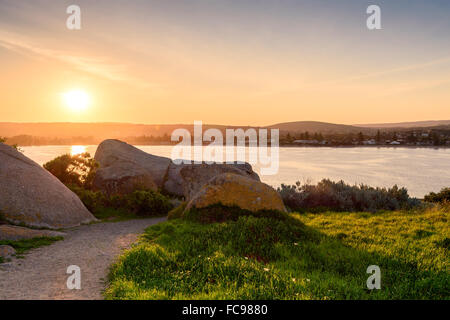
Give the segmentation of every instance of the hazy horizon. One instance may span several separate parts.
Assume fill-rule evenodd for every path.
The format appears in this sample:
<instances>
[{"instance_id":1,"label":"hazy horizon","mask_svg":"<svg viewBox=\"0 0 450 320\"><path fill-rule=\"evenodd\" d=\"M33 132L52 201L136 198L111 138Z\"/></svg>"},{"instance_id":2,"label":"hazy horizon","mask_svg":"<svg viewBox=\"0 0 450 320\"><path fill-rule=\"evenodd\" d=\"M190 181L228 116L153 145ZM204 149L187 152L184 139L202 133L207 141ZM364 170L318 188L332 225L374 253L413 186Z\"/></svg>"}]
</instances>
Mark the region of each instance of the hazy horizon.
<instances>
[{"instance_id":1,"label":"hazy horizon","mask_svg":"<svg viewBox=\"0 0 450 320\"><path fill-rule=\"evenodd\" d=\"M283 122L271 123L248 125L243 125L239 123L227 123L223 124L215 123L203 123L203 125L214 126L214 125L221 126L238 126L242 127L246 126L257 127L264 127L271 126L283 123L309 122L314 123L321 123L342 125L351 126L369 126L383 125L412 124L426 122L450 122L450 120L444 119L438 120L428 119L423 120L412 121L390 122L384 122L362 123L352 123L348 124L344 123L336 123L328 122L317 120L294 120ZM54 121L50 122L46 121L0 121L0 123L25 124L62 124L66 123L75 124L114 124L155 126L160 125L193 125L193 123L155 123L133 122L109 121Z\"/></svg>"}]
</instances>

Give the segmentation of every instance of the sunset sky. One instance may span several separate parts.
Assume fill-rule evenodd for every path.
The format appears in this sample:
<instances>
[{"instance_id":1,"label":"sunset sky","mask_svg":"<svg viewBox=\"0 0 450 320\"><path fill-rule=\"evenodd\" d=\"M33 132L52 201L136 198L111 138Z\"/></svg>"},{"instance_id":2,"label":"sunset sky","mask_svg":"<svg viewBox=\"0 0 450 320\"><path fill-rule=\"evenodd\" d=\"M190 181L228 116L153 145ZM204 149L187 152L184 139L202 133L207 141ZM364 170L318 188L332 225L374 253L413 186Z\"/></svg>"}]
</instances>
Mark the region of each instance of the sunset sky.
<instances>
[{"instance_id":1,"label":"sunset sky","mask_svg":"<svg viewBox=\"0 0 450 320\"><path fill-rule=\"evenodd\" d=\"M185 123L201 120L205 123L242 125L264 125L287 121L313 120L348 124L450 119L450 1L380 0L301 1L265 0L191 0L178 1L82 0L59 1L29 0L0 0L0 122L125 122L154 124ZM66 28L66 7L74 3L81 7L82 29L74 32ZM366 26L368 4L379 4L382 11L382 30L369 31ZM89 95L90 105L82 110L71 108L63 100L76 89Z\"/></svg>"}]
</instances>

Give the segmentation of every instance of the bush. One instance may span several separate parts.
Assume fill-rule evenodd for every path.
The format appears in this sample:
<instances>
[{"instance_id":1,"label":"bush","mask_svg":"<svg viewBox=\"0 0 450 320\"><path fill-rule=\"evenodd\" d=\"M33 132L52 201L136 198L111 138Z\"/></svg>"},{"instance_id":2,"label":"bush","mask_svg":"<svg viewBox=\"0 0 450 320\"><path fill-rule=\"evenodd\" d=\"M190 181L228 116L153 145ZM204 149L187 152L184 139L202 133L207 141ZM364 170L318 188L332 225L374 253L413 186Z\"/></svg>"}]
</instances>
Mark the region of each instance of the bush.
<instances>
[{"instance_id":1,"label":"bush","mask_svg":"<svg viewBox=\"0 0 450 320\"><path fill-rule=\"evenodd\" d=\"M339 211L367 211L374 212L380 210L389 210L408 209L419 205L420 201L415 198L411 198L405 188L400 188L395 185L391 188L375 188L364 185L356 185L352 186L347 184L342 181L336 183L325 178L316 185L307 184L301 185L299 181L294 185L286 185L282 184L278 190L286 206L293 210L301 211L306 209L316 211L336 210Z\"/></svg>"},{"instance_id":2,"label":"bush","mask_svg":"<svg viewBox=\"0 0 450 320\"><path fill-rule=\"evenodd\" d=\"M240 217L247 216L252 216L260 218L269 218L279 220L285 220L289 219L289 215L286 213L270 210L262 210L255 212L249 211L236 206L226 206L219 203L202 208L193 208L183 213L182 218L192 221L203 223L212 223L230 221L237 221Z\"/></svg>"},{"instance_id":3,"label":"bush","mask_svg":"<svg viewBox=\"0 0 450 320\"><path fill-rule=\"evenodd\" d=\"M129 209L136 214L142 216L154 215L167 214L173 207L168 198L157 192L149 190L137 190L127 196L127 204Z\"/></svg>"},{"instance_id":4,"label":"bush","mask_svg":"<svg viewBox=\"0 0 450 320\"><path fill-rule=\"evenodd\" d=\"M85 189L76 185L69 185L68 187L77 195L89 211L90 211L98 218L104 218L110 216L130 216L134 215L143 216L157 216L166 214L173 208L168 198L156 192L149 190L139 190L127 195L114 195L108 196L102 193L102 192Z\"/></svg>"},{"instance_id":5,"label":"bush","mask_svg":"<svg viewBox=\"0 0 450 320\"><path fill-rule=\"evenodd\" d=\"M100 208L109 207L109 199L102 193L98 191L94 191L85 189L76 185L68 185L69 189L71 189L80 199L89 211L90 211L94 214Z\"/></svg>"},{"instance_id":6,"label":"bush","mask_svg":"<svg viewBox=\"0 0 450 320\"><path fill-rule=\"evenodd\" d=\"M44 164L43 167L51 173L66 185L76 185L87 189L91 189L96 170L99 166L95 159L91 158L89 153L85 153L81 154L75 155L66 154L58 157Z\"/></svg>"},{"instance_id":7,"label":"bush","mask_svg":"<svg viewBox=\"0 0 450 320\"><path fill-rule=\"evenodd\" d=\"M424 199L426 202L441 203L446 203L444 202L450 203L450 188L444 188L438 193L436 193L432 192L425 196Z\"/></svg>"}]
</instances>

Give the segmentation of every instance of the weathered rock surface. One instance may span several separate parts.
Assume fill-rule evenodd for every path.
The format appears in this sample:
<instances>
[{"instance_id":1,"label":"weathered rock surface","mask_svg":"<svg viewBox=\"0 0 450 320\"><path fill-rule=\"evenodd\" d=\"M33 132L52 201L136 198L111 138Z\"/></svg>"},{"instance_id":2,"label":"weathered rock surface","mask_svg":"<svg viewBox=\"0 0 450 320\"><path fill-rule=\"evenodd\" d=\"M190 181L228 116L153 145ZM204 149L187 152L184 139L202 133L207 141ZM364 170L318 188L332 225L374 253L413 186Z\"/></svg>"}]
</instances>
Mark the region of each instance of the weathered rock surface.
<instances>
[{"instance_id":1,"label":"weathered rock surface","mask_svg":"<svg viewBox=\"0 0 450 320\"><path fill-rule=\"evenodd\" d=\"M5 259L8 258L16 253L15 249L13 247L6 245L0 245L0 257Z\"/></svg>"},{"instance_id":2,"label":"weathered rock surface","mask_svg":"<svg viewBox=\"0 0 450 320\"><path fill-rule=\"evenodd\" d=\"M258 182L260 181L259 176L252 170L251 165L246 163L244 164L191 164L179 165L181 166L178 170L179 177L169 174L169 178L173 178L180 181L182 186L183 194L187 200L191 199L201 188L213 178L224 173L230 173L242 176Z\"/></svg>"},{"instance_id":3,"label":"weathered rock surface","mask_svg":"<svg viewBox=\"0 0 450 320\"><path fill-rule=\"evenodd\" d=\"M99 146L96 152L95 157L96 161L99 162L100 167L97 171L93 184L95 189L103 191L109 194L124 194L132 192L135 188L142 187L153 190L163 187L165 176L171 160L167 158L152 155L144 152L133 146L118 140L105 140Z\"/></svg>"},{"instance_id":4,"label":"weathered rock surface","mask_svg":"<svg viewBox=\"0 0 450 320\"><path fill-rule=\"evenodd\" d=\"M26 228L17 226L7 225L0 225L0 241L5 240L18 241L16 240L30 239L40 237L52 237L63 236L66 234L62 232L53 231L49 230L39 230Z\"/></svg>"},{"instance_id":5,"label":"weathered rock surface","mask_svg":"<svg viewBox=\"0 0 450 320\"><path fill-rule=\"evenodd\" d=\"M196 193L187 205L186 210L193 208L203 208L219 203L225 206L236 206L254 212L261 210L273 210L285 212L286 209L280 196L273 188L261 182L239 175L231 173L224 173L213 178Z\"/></svg>"},{"instance_id":6,"label":"weathered rock surface","mask_svg":"<svg viewBox=\"0 0 450 320\"><path fill-rule=\"evenodd\" d=\"M55 177L43 168L13 148L4 144L0 143L0 214L2 219L14 224L22 224L33 227L43 227L52 229L78 226L84 223L88 223L96 220L94 216L88 211L77 196L65 186Z\"/></svg>"},{"instance_id":7,"label":"weathered rock surface","mask_svg":"<svg viewBox=\"0 0 450 320\"><path fill-rule=\"evenodd\" d=\"M108 194L126 194L131 192L140 187L142 187L153 190L163 190L170 194L190 198L207 182L215 176L223 173L230 172L248 177L255 180L259 181L259 177L252 169L251 164L175 164L171 159L148 154L137 148L124 142L117 140L105 140L99 146L94 157L99 163L100 167L97 171L94 181L94 188L102 191Z\"/></svg>"}]
</instances>

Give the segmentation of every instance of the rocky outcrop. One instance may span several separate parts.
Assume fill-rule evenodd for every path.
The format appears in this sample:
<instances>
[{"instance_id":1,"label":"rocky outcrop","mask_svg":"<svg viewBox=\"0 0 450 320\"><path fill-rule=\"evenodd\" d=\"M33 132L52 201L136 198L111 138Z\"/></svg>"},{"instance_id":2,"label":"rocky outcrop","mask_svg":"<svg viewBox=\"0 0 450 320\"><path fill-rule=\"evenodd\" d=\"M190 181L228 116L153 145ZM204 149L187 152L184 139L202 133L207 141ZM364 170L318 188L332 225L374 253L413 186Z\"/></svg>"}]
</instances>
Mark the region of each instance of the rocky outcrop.
<instances>
[{"instance_id":1,"label":"rocky outcrop","mask_svg":"<svg viewBox=\"0 0 450 320\"><path fill-rule=\"evenodd\" d=\"M148 154L137 148L124 142L117 140L105 140L99 146L96 152L95 157L100 166L96 174L93 185L95 189L99 190L108 194L127 194L139 188L144 188L154 190L161 190L173 195L183 197L189 199L207 182L215 176L228 172L244 176L259 182L259 177L252 169L251 165L247 163L241 164L176 164L168 158Z\"/></svg>"},{"instance_id":2,"label":"rocky outcrop","mask_svg":"<svg viewBox=\"0 0 450 320\"><path fill-rule=\"evenodd\" d=\"M181 182L183 189L183 196L188 200L192 198L201 188L213 178L225 173L230 173L248 178L258 182L260 181L259 176L254 172L249 164L245 163L246 164L194 164L182 165L179 169L179 179Z\"/></svg>"},{"instance_id":3,"label":"rocky outcrop","mask_svg":"<svg viewBox=\"0 0 450 320\"><path fill-rule=\"evenodd\" d=\"M236 206L249 211L256 212L262 210L270 210L286 212L286 209L280 196L274 189L266 184L244 176L231 173L224 173L213 178L198 191L187 204L186 211L195 208L205 208L212 205L219 204L226 206Z\"/></svg>"},{"instance_id":4,"label":"rocky outcrop","mask_svg":"<svg viewBox=\"0 0 450 320\"><path fill-rule=\"evenodd\" d=\"M16 226L10 225L0 225L0 241L7 240L13 241L43 237L56 237L63 236L66 234L62 232L53 231L49 230L39 230Z\"/></svg>"},{"instance_id":5,"label":"rocky outcrop","mask_svg":"<svg viewBox=\"0 0 450 320\"><path fill-rule=\"evenodd\" d=\"M13 247L6 245L0 245L0 257L4 259L6 259L10 257L16 253L15 249Z\"/></svg>"},{"instance_id":6,"label":"rocky outcrop","mask_svg":"<svg viewBox=\"0 0 450 320\"><path fill-rule=\"evenodd\" d=\"M0 218L14 224L22 224L26 226L50 228L53 229L77 226L84 223L88 223L96 220L94 216L88 211L77 196L65 186L55 177L43 168L12 147L0 143Z\"/></svg>"},{"instance_id":7,"label":"rocky outcrop","mask_svg":"<svg viewBox=\"0 0 450 320\"><path fill-rule=\"evenodd\" d=\"M133 146L118 140L105 140L99 146L95 155L95 160L99 163L100 167L97 171L93 184L94 188L110 194L124 194L129 193L138 188L144 188L153 190L162 189L166 174L171 160L167 158L152 155L144 152Z\"/></svg>"}]
</instances>

